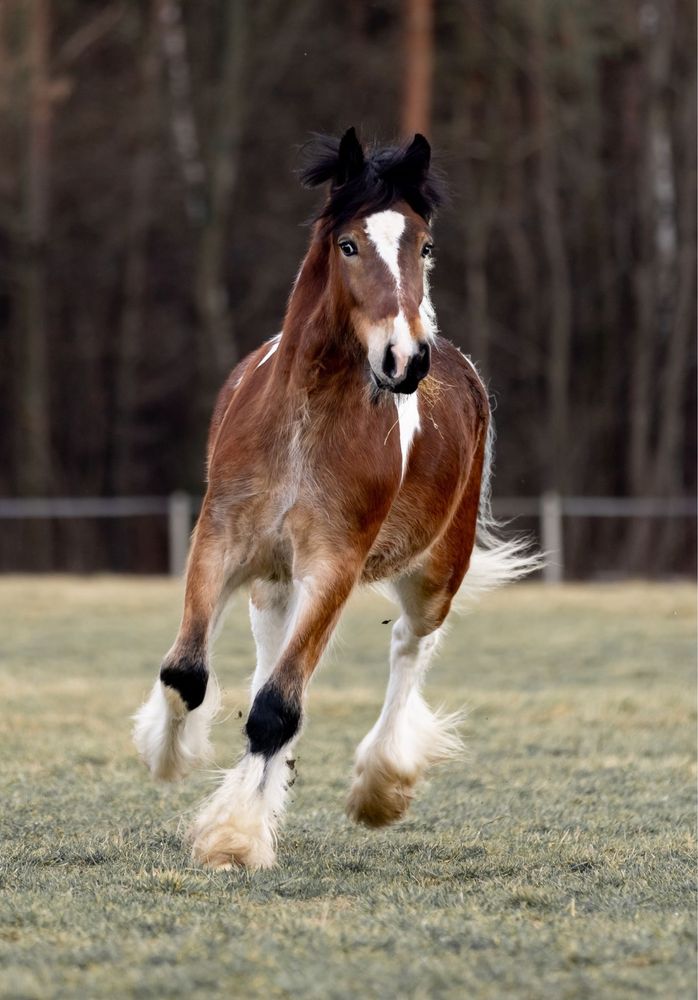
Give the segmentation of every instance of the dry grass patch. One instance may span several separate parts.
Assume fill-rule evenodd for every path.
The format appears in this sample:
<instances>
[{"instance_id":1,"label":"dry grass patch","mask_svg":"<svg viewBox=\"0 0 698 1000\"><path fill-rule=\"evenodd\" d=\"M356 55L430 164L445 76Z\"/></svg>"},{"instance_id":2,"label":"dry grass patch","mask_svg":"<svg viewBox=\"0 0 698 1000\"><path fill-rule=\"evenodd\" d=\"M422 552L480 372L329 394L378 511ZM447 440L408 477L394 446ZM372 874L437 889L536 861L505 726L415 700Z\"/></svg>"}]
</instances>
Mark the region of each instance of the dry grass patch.
<instances>
[{"instance_id":1,"label":"dry grass patch","mask_svg":"<svg viewBox=\"0 0 698 1000\"><path fill-rule=\"evenodd\" d=\"M692 587L634 584L552 589L524 585L493 595L469 616L455 621L431 677L428 696L452 709L468 705L467 757L436 773L402 824L376 834L351 826L343 808L354 747L376 718L384 690L391 607L372 594L360 595L346 615L342 636L313 685L292 803L276 870L255 874L202 872L191 865L178 831L215 777L207 772L174 789L153 786L131 749L128 724L177 628L181 591L172 581L131 579L7 578L0 580L3 624L0 737L3 746L0 887L0 996L25 998L226 996L547 998L551 997L695 997L695 595ZM225 723L214 729L218 764L227 766L240 752L246 681L254 661L243 599L236 601L218 646L215 663L225 691Z\"/></svg>"}]
</instances>

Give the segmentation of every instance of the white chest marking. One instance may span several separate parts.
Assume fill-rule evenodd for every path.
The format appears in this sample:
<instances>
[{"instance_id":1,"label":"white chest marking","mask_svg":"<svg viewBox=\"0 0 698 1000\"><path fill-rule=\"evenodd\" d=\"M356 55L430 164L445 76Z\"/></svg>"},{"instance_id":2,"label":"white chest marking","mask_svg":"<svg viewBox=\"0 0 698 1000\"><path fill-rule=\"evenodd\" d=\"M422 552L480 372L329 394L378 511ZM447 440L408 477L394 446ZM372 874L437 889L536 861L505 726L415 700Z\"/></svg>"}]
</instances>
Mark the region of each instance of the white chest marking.
<instances>
[{"instance_id":1,"label":"white chest marking","mask_svg":"<svg viewBox=\"0 0 698 1000\"><path fill-rule=\"evenodd\" d=\"M276 351L279 345L281 337L281 333L278 333L270 342L270 347L262 359L258 363L255 370L263 365Z\"/></svg>"},{"instance_id":2,"label":"white chest marking","mask_svg":"<svg viewBox=\"0 0 698 1000\"><path fill-rule=\"evenodd\" d=\"M418 393L414 392L410 394L395 394L395 400L398 417L400 442L402 457L402 478L404 479L408 461L410 448L415 435L420 429L420 419L418 403Z\"/></svg>"},{"instance_id":3,"label":"white chest marking","mask_svg":"<svg viewBox=\"0 0 698 1000\"><path fill-rule=\"evenodd\" d=\"M399 292L400 286L400 274L398 261L400 240L404 230L406 221L405 216L398 212L391 210L387 210L370 215L365 222L365 231L382 259L386 264L395 281Z\"/></svg>"}]
</instances>

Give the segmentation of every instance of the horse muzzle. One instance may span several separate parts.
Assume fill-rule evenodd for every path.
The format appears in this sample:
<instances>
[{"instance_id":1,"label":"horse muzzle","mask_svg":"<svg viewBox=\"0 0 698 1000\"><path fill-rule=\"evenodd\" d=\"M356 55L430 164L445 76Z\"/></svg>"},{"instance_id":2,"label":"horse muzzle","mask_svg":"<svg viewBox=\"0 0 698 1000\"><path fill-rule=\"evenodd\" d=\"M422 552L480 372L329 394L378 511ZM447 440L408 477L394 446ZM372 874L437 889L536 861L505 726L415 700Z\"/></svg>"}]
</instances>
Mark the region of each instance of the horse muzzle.
<instances>
[{"instance_id":1,"label":"horse muzzle","mask_svg":"<svg viewBox=\"0 0 698 1000\"><path fill-rule=\"evenodd\" d=\"M402 374L397 377L398 363L391 344L386 347L382 363L382 370L380 374L371 368L372 376L377 387L398 394L410 394L414 392L423 378L429 373L431 359L429 343L425 341L419 343L417 351L411 355L406 364L402 366Z\"/></svg>"}]
</instances>

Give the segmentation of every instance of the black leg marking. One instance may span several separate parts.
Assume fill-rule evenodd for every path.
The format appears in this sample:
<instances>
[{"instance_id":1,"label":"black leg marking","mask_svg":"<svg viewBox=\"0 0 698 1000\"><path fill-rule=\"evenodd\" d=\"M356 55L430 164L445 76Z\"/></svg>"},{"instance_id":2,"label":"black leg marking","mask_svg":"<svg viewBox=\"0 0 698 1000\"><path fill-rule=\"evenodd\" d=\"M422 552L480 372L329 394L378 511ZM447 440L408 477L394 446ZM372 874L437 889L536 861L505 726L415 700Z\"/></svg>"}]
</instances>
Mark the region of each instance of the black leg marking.
<instances>
[{"instance_id":1,"label":"black leg marking","mask_svg":"<svg viewBox=\"0 0 698 1000\"><path fill-rule=\"evenodd\" d=\"M246 724L246 733L249 740L251 753L262 753L268 760L295 736L299 728L301 716L300 706L295 701L285 698L272 683L268 683L257 693Z\"/></svg>"},{"instance_id":2,"label":"black leg marking","mask_svg":"<svg viewBox=\"0 0 698 1000\"><path fill-rule=\"evenodd\" d=\"M199 707L203 701L207 689L208 671L204 662L199 659L183 657L174 662L163 664L160 671L160 679L166 685L176 690L180 695L190 711Z\"/></svg>"}]
</instances>

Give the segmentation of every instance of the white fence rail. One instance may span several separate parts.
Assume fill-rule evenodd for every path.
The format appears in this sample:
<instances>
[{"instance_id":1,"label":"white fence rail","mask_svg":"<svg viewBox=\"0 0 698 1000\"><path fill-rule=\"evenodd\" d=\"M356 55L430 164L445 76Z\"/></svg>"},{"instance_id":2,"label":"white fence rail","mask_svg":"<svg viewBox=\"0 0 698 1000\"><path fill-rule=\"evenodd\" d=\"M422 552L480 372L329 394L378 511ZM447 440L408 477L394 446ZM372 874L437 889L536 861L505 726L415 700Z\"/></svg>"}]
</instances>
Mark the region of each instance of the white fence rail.
<instances>
[{"instance_id":1,"label":"white fence rail","mask_svg":"<svg viewBox=\"0 0 698 1000\"><path fill-rule=\"evenodd\" d=\"M538 497L515 498L507 497L496 499L493 504L496 516L504 518L533 517L539 519L541 548L548 555L542 578L547 583L557 583L564 579L564 521L565 517L618 518L695 518L697 511L696 497L659 498L581 497L564 497L552 491ZM169 570L171 575L180 576L185 567L193 519L200 506L200 499L183 492L176 492L166 497L18 498L0 498L0 520L87 518L119 518L139 516L166 516L168 525Z\"/></svg>"}]
</instances>

